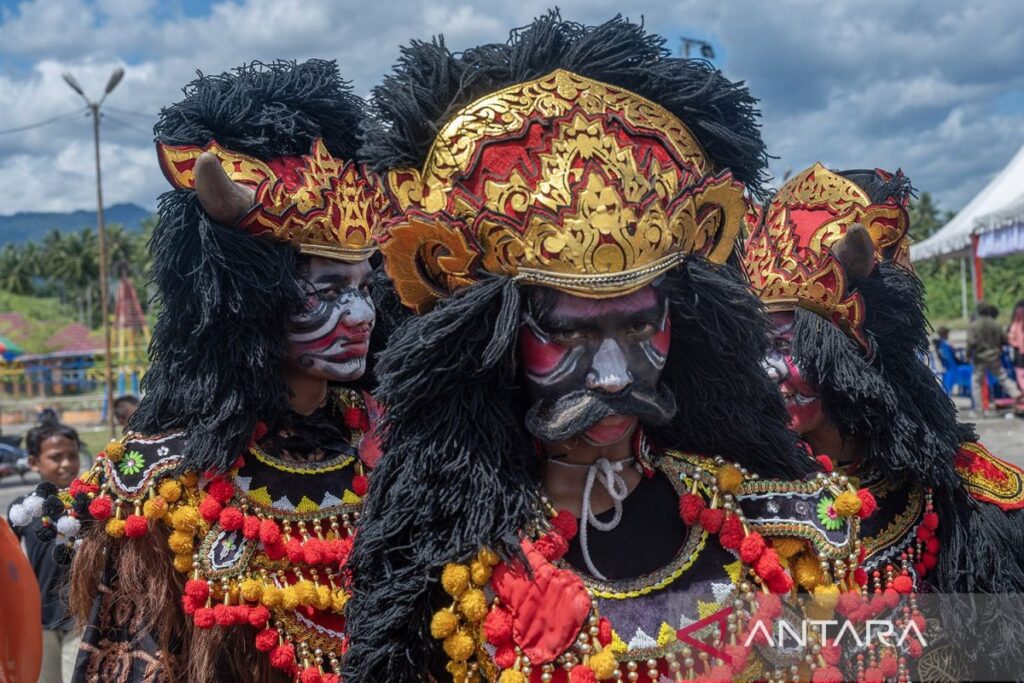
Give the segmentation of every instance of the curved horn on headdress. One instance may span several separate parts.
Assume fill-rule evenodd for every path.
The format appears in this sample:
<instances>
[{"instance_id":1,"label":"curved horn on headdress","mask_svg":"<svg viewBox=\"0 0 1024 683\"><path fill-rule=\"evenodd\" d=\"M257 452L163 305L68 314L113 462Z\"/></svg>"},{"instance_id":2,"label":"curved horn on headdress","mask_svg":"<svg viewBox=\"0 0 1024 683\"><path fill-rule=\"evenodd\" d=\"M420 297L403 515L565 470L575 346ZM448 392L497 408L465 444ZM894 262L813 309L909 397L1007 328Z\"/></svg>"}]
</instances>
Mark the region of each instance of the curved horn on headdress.
<instances>
[{"instance_id":1,"label":"curved horn on headdress","mask_svg":"<svg viewBox=\"0 0 1024 683\"><path fill-rule=\"evenodd\" d=\"M255 204L255 190L232 180L224 170L218 157L210 151L201 154L196 161L193 169L196 193L200 203L210 217L222 224L232 226L238 223L250 210Z\"/></svg>"},{"instance_id":2,"label":"curved horn on headdress","mask_svg":"<svg viewBox=\"0 0 1024 683\"><path fill-rule=\"evenodd\" d=\"M850 282L870 275L875 265L875 247L870 234L864 226L858 223L850 226L845 235L833 245L832 249L837 259L842 263L847 275L847 281Z\"/></svg>"}]
</instances>

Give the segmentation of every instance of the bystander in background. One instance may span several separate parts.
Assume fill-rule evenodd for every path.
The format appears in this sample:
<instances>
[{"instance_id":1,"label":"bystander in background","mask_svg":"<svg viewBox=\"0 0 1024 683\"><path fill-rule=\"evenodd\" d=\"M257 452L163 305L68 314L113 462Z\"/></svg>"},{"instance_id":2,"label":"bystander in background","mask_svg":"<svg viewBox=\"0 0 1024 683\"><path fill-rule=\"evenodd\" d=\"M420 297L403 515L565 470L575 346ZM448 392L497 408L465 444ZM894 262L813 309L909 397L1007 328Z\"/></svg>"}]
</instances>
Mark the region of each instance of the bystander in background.
<instances>
[{"instance_id":1,"label":"bystander in background","mask_svg":"<svg viewBox=\"0 0 1024 683\"><path fill-rule=\"evenodd\" d=\"M129 419L139 406L139 398L130 394L125 394L115 399L113 403L114 416L117 423L122 429L126 426Z\"/></svg>"},{"instance_id":2,"label":"bystander in background","mask_svg":"<svg viewBox=\"0 0 1024 683\"><path fill-rule=\"evenodd\" d=\"M968 329L967 353L974 366L972 382L972 392L979 402L982 395L982 387L987 380L986 373L991 373L1007 396L1020 402L1021 393L1015 382L1011 381L1001 361L1002 350L1007 343L1007 335L1002 326L996 321L998 310L995 306L984 301L980 301L977 306L977 316Z\"/></svg>"},{"instance_id":3,"label":"bystander in background","mask_svg":"<svg viewBox=\"0 0 1024 683\"><path fill-rule=\"evenodd\" d=\"M1024 298L1016 303L1007 333L1007 338L1013 354L1013 361L1018 387L1024 391Z\"/></svg>"}]
</instances>

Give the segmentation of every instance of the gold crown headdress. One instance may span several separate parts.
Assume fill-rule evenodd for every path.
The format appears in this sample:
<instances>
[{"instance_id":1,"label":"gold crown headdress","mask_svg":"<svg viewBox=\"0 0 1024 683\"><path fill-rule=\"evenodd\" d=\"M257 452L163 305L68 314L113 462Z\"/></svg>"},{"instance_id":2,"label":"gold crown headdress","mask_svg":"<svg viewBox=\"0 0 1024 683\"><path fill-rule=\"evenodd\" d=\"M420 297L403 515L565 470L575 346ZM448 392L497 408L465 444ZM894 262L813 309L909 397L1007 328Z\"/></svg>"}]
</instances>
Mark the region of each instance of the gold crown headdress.
<instances>
[{"instance_id":1,"label":"gold crown headdress","mask_svg":"<svg viewBox=\"0 0 1024 683\"><path fill-rule=\"evenodd\" d=\"M250 233L293 244L301 253L349 262L362 262L377 250L375 231L386 210L388 200L379 179L354 162L334 158L321 140L316 139L308 155L281 158L265 161L226 149L214 141L203 147L156 144L161 167L170 184L178 189L195 188L195 165L204 151L215 155L228 179L254 190L253 205L235 224Z\"/></svg>"},{"instance_id":2,"label":"gold crown headdress","mask_svg":"<svg viewBox=\"0 0 1024 683\"><path fill-rule=\"evenodd\" d=\"M637 290L693 254L721 264L729 257L748 207L741 184L727 171L716 174L694 136L673 113L634 93L559 69L541 78L509 87L477 100L458 112L438 133L422 169L394 169L385 178L399 215L390 220L380 239L387 270L403 302L420 313L456 289L489 274L511 276L524 283L550 286L576 295L595 298L618 296Z\"/></svg>"},{"instance_id":3,"label":"gold crown headdress","mask_svg":"<svg viewBox=\"0 0 1024 683\"><path fill-rule=\"evenodd\" d=\"M865 311L862 295L848 289L849 278L839 253L840 244L856 223L864 227L874 248L874 264L886 259L910 269L908 229L909 221L904 202L872 203L867 193L854 182L816 163L784 184L765 210L763 220L747 240L742 262L753 289L771 310L791 310L802 307L822 315L867 349L869 345L863 329ZM894 176L877 170L887 180Z\"/></svg>"}]
</instances>

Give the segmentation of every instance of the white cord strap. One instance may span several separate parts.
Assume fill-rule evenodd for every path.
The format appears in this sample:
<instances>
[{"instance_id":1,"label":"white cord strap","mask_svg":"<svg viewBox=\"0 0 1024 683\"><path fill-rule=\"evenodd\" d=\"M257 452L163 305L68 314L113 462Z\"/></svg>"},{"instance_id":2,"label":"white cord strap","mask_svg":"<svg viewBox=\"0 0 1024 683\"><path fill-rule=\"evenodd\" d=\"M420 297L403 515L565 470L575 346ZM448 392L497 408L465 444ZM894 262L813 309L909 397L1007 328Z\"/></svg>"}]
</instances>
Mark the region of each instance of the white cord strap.
<instances>
[{"instance_id":1,"label":"white cord strap","mask_svg":"<svg viewBox=\"0 0 1024 683\"><path fill-rule=\"evenodd\" d=\"M602 457L589 466L582 499L582 523L580 529L580 542L583 558L592 576L602 580L608 579L596 568L589 553L588 540L588 526L592 524L596 530L608 532L617 527L622 517L622 502L628 495L628 486L621 474L623 467L632 460L619 460L613 462ZM591 507L591 496L594 483L598 475L602 476L600 482L613 500L614 508L613 518L608 522L602 522L595 516Z\"/></svg>"}]
</instances>

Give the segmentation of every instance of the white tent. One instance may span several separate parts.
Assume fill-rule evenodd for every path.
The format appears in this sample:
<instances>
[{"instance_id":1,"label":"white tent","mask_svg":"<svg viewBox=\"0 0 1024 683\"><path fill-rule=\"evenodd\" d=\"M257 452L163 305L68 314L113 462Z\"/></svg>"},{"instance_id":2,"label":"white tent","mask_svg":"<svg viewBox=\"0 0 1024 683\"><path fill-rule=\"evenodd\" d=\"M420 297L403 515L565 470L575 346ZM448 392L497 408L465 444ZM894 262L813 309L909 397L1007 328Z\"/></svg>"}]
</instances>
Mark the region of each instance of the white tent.
<instances>
[{"instance_id":1,"label":"white tent","mask_svg":"<svg viewBox=\"0 0 1024 683\"><path fill-rule=\"evenodd\" d=\"M1024 191L1016 201L1012 202L1005 208L981 217L977 220L975 233L979 235L977 254L979 258L989 258L1024 252Z\"/></svg>"},{"instance_id":2,"label":"white tent","mask_svg":"<svg viewBox=\"0 0 1024 683\"><path fill-rule=\"evenodd\" d=\"M911 247L911 260L918 261L947 256L970 256L972 235L976 231L978 219L1003 209L1020 197L1024 187L1024 145L1013 158L995 178L968 203L959 213L937 232L927 239Z\"/></svg>"}]
</instances>

